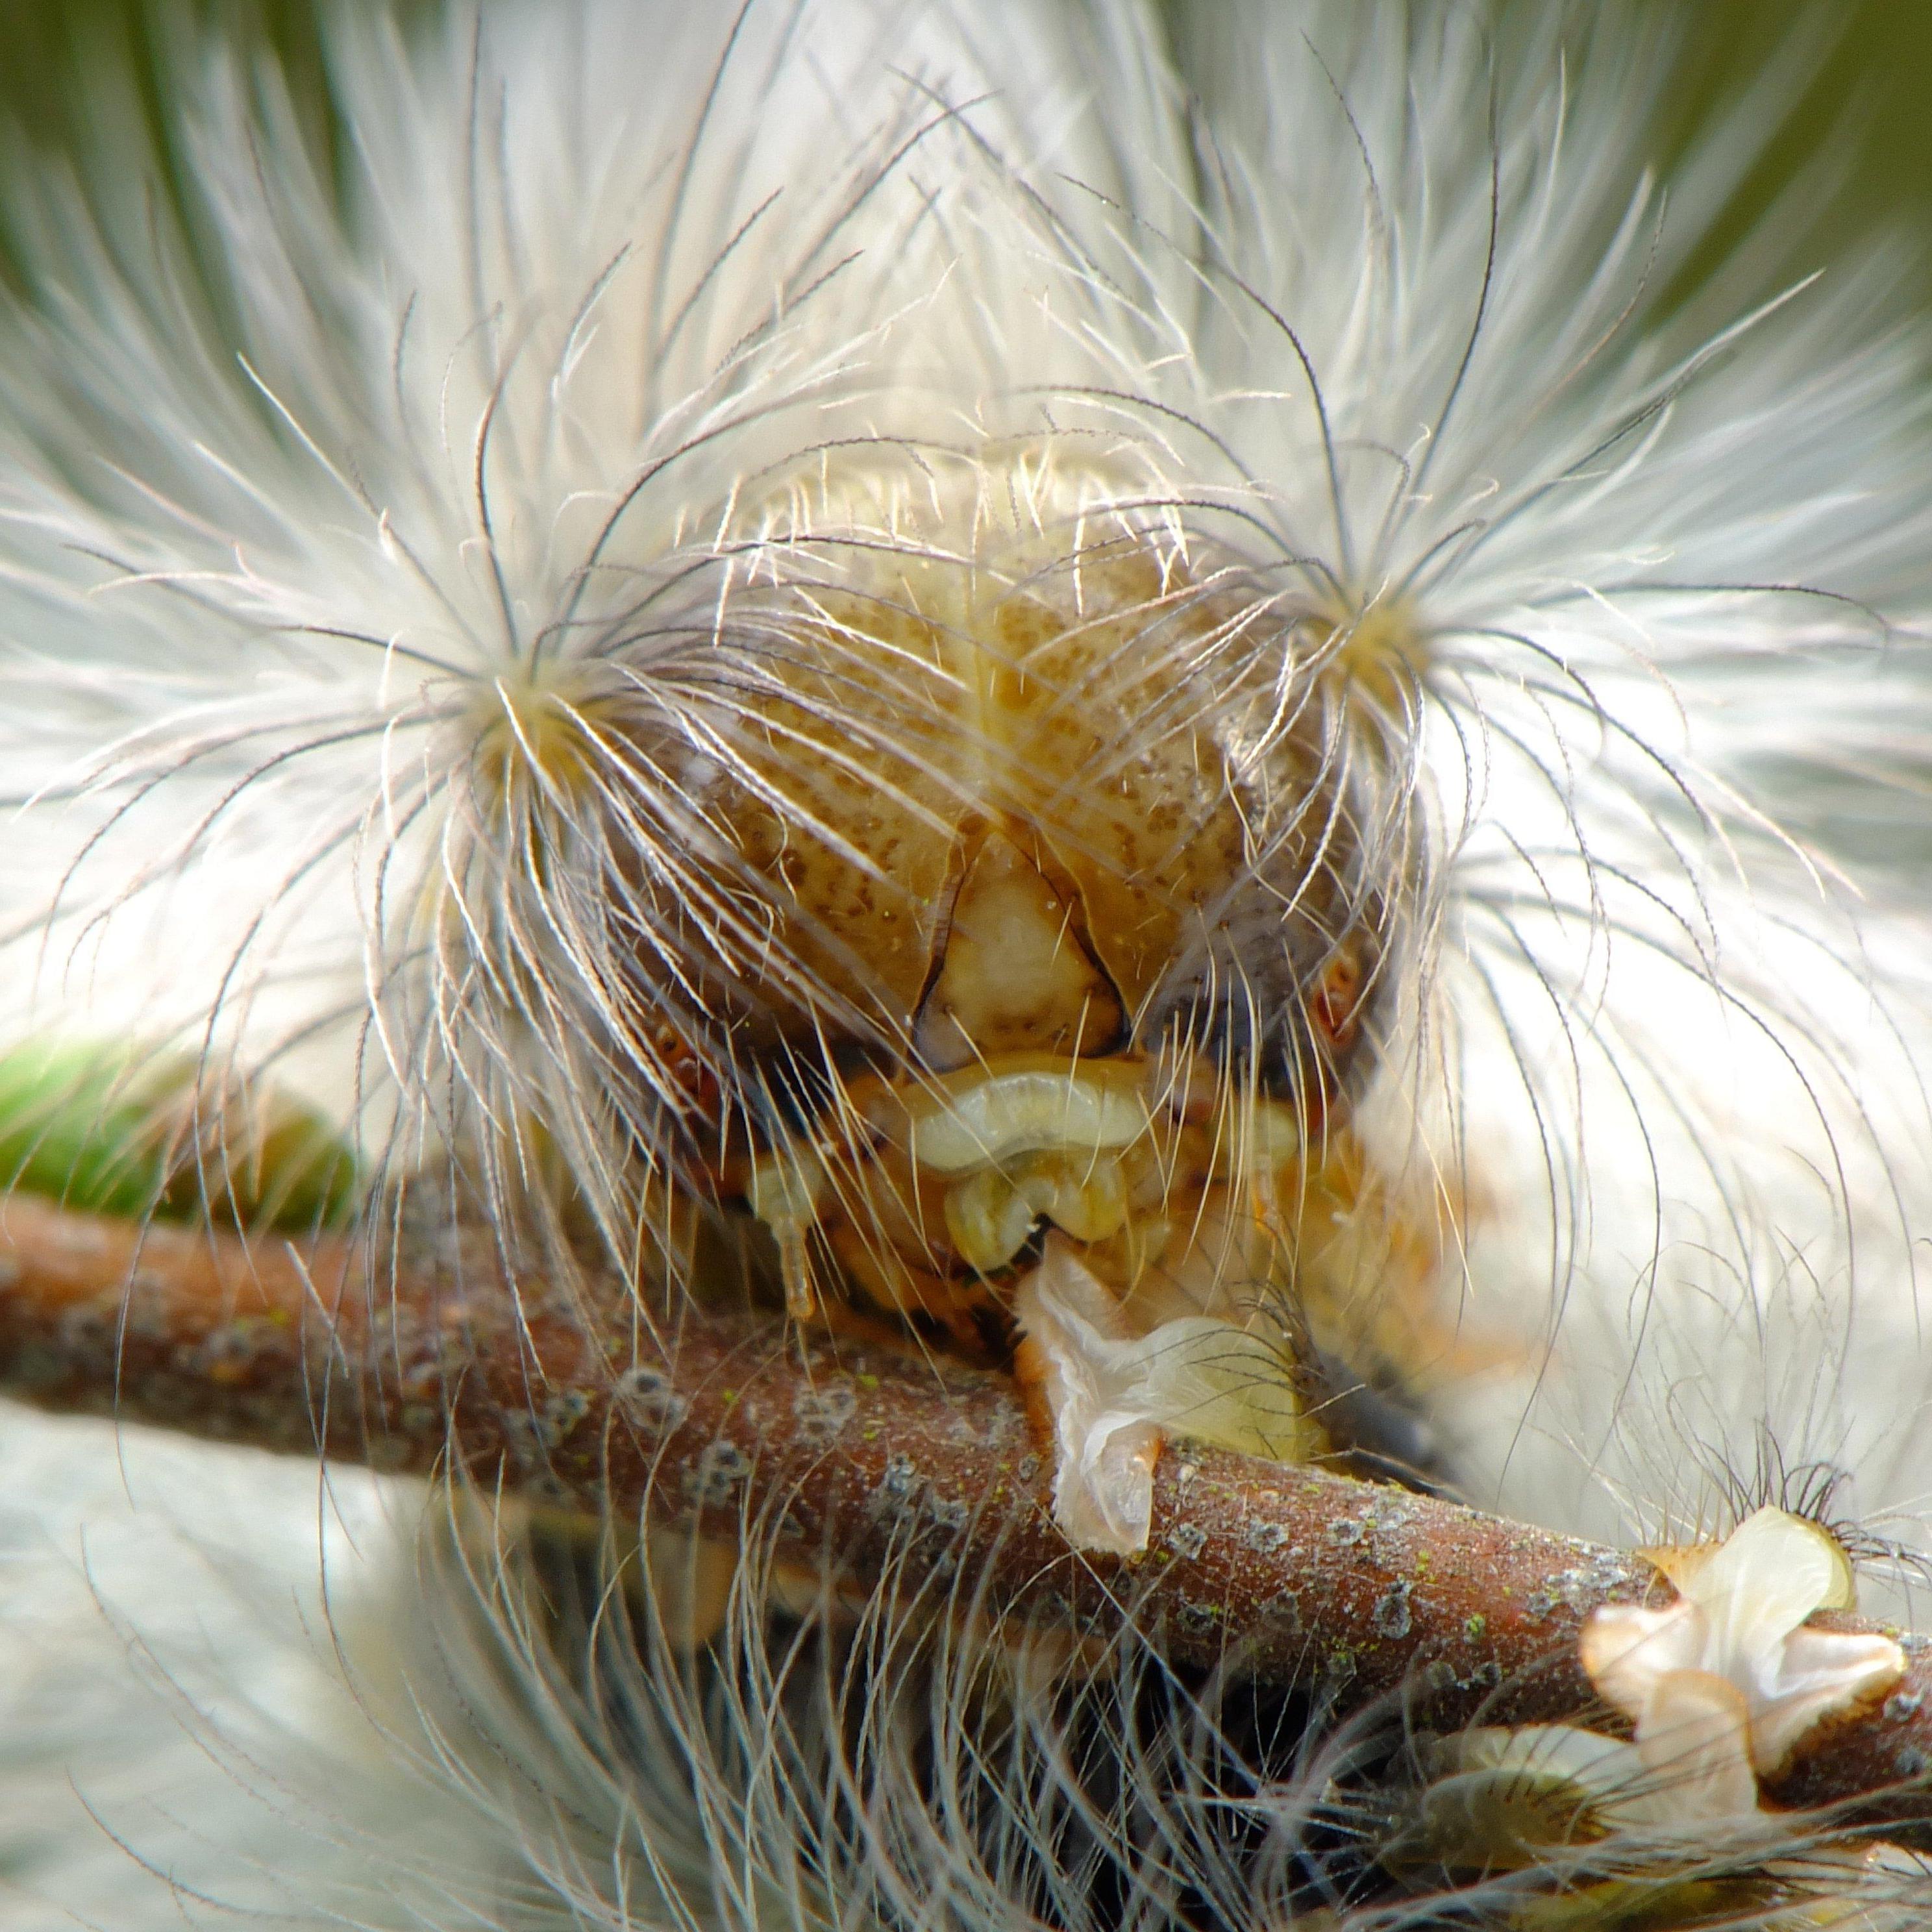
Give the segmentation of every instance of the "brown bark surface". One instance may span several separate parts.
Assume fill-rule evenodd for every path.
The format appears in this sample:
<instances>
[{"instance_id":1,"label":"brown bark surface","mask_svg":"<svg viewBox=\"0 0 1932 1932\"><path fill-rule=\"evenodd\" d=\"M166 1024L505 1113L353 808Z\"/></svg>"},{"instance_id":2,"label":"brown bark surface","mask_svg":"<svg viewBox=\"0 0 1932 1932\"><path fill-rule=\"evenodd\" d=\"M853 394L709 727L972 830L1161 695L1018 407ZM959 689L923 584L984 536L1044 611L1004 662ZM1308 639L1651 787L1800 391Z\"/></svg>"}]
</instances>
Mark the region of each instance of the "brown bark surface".
<instances>
[{"instance_id":1,"label":"brown bark surface","mask_svg":"<svg viewBox=\"0 0 1932 1932\"><path fill-rule=\"evenodd\" d=\"M1171 1444L1158 1470L1151 1548L1132 1560L1072 1552L1050 1520L1051 1466L1007 1378L839 1337L802 1336L778 1319L680 1312L674 1334L655 1333L620 1286L587 1304L528 1276L508 1283L489 1250L404 1256L392 1286L373 1293L357 1247L344 1240L296 1243L86 1217L19 1196L0 1204L0 1388L49 1408L99 1413L287 1453L327 1455L424 1477L447 1472L561 1506L740 1532L748 1512L776 1518L782 1551L864 1582L884 1575L972 1592L986 1610L1076 1621L1102 1636L1120 1629L1124 1604L1174 1657L1325 1690L1346 1708L1399 1693L1426 1722L1560 1720L1592 1706L1575 1639L1594 1606L1666 1588L1640 1558L1486 1516L1450 1502L1321 1471ZM1818 1804L1892 1790L1888 1811L1932 1814L1922 1790L1932 1753L1932 1656L1910 1645L1910 1672L1881 1708L1811 1738L1778 1789L1784 1801Z\"/></svg>"}]
</instances>

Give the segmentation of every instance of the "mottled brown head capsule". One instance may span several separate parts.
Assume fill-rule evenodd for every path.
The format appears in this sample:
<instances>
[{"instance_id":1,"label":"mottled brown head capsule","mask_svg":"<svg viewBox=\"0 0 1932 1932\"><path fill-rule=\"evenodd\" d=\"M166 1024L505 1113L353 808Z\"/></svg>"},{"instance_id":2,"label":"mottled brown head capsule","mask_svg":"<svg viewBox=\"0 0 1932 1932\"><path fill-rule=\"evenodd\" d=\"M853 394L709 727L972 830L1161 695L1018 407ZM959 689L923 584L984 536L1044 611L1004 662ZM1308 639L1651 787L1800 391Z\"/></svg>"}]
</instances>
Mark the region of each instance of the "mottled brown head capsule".
<instances>
[{"instance_id":1,"label":"mottled brown head capsule","mask_svg":"<svg viewBox=\"0 0 1932 1932\"><path fill-rule=\"evenodd\" d=\"M1268 1082L1310 1089L1340 1072L1381 949L1384 896L1364 850L1388 834L1364 820L1372 776L1330 672L1334 630L1132 495L1123 479L1024 449L970 458L866 453L801 482L746 521L710 638L680 659L677 715L637 746L697 817L716 908L678 907L646 880L652 932L643 967L651 994L742 1076L746 1053L863 1048L872 1064L940 1073L1013 1052L1089 1058L1151 1048L1166 1035L1267 1042L1280 1064Z\"/></svg>"},{"instance_id":2,"label":"mottled brown head capsule","mask_svg":"<svg viewBox=\"0 0 1932 1932\"><path fill-rule=\"evenodd\" d=\"M1313 1438L1281 1422L1282 1390L1339 1392L1310 1364L1362 1361L1364 1338L1428 1269L1432 1241L1389 1241L1390 1202L1348 1134L1345 1095L1415 847L1380 734L1392 694L1361 674L1362 626L1308 604L1197 532L1141 474L1032 445L958 454L872 446L826 460L732 511L682 621L652 610L618 685L514 728L514 764L538 748L550 853L560 809L596 823L611 886L601 920L610 1062L643 1073L678 1183L770 1233L787 1304L799 1318L881 1319L969 1354L1004 1360L1015 1334L1128 1349L1115 1364L1126 1407L1283 1455ZM1420 1258L1364 1287L1319 1258L1388 1254L1401 1245ZM1080 1310L1036 1307L1021 1289L1057 1282ZM1160 1369L1130 1352L1160 1330ZM1190 1354L1173 1323L1208 1323Z\"/></svg>"}]
</instances>

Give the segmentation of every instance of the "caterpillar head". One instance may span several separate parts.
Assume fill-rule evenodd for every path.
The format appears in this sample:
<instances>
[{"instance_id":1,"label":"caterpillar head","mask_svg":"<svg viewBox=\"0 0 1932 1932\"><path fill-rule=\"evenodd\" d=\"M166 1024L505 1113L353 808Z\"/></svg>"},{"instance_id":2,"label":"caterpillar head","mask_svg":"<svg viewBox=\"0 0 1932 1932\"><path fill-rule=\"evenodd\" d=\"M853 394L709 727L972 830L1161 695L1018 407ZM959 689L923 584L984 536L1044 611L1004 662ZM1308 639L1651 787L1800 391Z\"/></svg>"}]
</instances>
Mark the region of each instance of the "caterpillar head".
<instances>
[{"instance_id":1,"label":"caterpillar head","mask_svg":"<svg viewBox=\"0 0 1932 1932\"><path fill-rule=\"evenodd\" d=\"M599 1146L606 1226L632 1226L644 1198L724 1227L729 1252L802 1319L871 1318L977 1358L1006 1359L1018 1282L1054 1240L1136 1335L1190 1316L1267 1330L1244 1375L1310 1386L1364 1352L1368 1318L1337 1280L1320 1306L1335 1202L1376 1218L1348 1110L1372 1046L1375 1007L1419 897L1421 842L1403 761L1407 635L1384 620L1325 609L1189 525L1150 475L1045 440L958 451L875 445L828 452L730 507L708 557L679 580L632 586L538 669L542 686L475 714L473 830L460 908L441 915L494 999L477 1013L500 1052L555 1070L552 1126L580 1150ZM687 1246L679 1286L717 1292Z\"/></svg>"}]
</instances>

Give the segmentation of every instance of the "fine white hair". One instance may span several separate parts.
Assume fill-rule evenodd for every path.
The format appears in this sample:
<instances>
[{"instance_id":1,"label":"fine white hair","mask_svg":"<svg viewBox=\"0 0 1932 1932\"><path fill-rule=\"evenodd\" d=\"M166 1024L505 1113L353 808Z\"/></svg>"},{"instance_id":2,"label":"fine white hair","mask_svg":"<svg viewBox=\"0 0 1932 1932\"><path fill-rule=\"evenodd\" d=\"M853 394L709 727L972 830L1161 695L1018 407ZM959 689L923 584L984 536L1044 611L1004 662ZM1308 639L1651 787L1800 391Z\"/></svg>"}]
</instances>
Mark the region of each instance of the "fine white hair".
<instances>
[{"instance_id":1,"label":"fine white hair","mask_svg":"<svg viewBox=\"0 0 1932 1932\"><path fill-rule=\"evenodd\" d=\"M1418 1380L1448 1483L1480 1508L1624 1543L1712 1525L1772 1466L1841 1471L1833 1508L1915 1555L1930 1553L1918 1245L1932 1223L1928 917L1902 859L1922 846L1932 408L1888 255L1813 278L1766 227L1714 270L1700 255L1782 98L1775 74L1658 179L1652 99L1667 52L1553 7L1500 40L1473 7L1324 0L753 0L733 9L631 0L385 4L326 10L323 115L254 38L164 6L154 71L104 59L88 72L88 140L69 160L16 154L0 202L22 294L0 322L0 1043L47 1035L182 1049L301 1094L392 1191L453 1160L506 1222L529 1211L527 1120L542 1124L611 1252L652 1212L628 1159L663 1140L670 1073L626 1021L640 949L675 982L687 922L728 958L757 950L757 909L706 883L700 766L718 751L706 671L772 585L837 576L798 503L854 463L938 497L949 466L1040 449L1084 479L1078 509L1239 563L1283 623L1403 639L1363 843L1400 860L1360 1130L1382 1166L1455 1205L1439 1352ZM757 1552L732 1588L727 1671L707 1678L648 1605L599 1616L594 1536L549 1530L541 1571L467 1499L310 1470L8 1412L2 1857L19 1924L208 1923L238 1908L306 1925L1286 1924L1323 1830L1320 1749L1257 1795L1232 1769L1253 1740L1198 1686L1096 1689L1058 1652L988 1652L874 1605L793 1606L775 1637ZM547 793L532 740L560 720L590 746L598 810ZM597 735L597 706L621 701L664 722L684 762L625 763Z\"/></svg>"}]
</instances>

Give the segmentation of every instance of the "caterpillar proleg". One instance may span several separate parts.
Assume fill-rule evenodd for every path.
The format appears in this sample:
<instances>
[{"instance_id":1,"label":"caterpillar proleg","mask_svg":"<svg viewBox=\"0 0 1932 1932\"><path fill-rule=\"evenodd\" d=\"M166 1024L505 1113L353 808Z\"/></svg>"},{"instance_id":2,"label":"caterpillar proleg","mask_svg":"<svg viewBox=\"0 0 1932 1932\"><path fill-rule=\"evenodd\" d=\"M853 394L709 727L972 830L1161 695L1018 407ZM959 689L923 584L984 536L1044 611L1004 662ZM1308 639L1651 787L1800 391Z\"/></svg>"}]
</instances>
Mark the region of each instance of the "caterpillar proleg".
<instances>
[{"instance_id":1,"label":"caterpillar proleg","mask_svg":"<svg viewBox=\"0 0 1932 1932\"><path fill-rule=\"evenodd\" d=\"M0 220L16 290L0 316L1 1379L17 1396L122 1424L8 1410L1 1876L23 1925L232 1919L406 1928L1910 1928L1931 1914L1914 1579L1928 1554L1919 1247L1932 1224L1922 777L1932 414L1886 259L1814 277L1768 233L1692 272L1756 154L1772 82L1656 178L1654 46L1556 5L1509 23L1451 0L508 0L322 8L320 106L249 17L154 0L150 50L88 68L87 143L8 167ZM144 1422L284 1452L190 1449Z\"/></svg>"}]
</instances>

